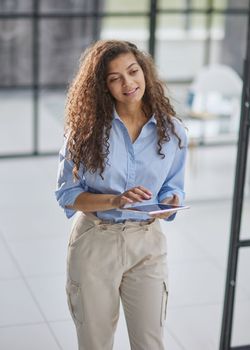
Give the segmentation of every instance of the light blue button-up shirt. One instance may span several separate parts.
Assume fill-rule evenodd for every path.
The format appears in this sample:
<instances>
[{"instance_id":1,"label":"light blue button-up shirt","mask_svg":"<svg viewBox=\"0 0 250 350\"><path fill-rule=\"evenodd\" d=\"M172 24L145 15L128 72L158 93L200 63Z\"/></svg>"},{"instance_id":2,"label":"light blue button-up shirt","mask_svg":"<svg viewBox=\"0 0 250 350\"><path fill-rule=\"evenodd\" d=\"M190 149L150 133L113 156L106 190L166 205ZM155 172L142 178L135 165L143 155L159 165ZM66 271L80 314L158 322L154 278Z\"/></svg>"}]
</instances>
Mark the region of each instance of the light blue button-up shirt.
<instances>
[{"instance_id":1,"label":"light blue button-up shirt","mask_svg":"<svg viewBox=\"0 0 250 350\"><path fill-rule=\"evenodd\" d=\"M74 215L75 211L65 207L68 205L73 205L78 195L83 192L87 192L103 194L120 194L133 187L138 186L143 186L152 192L152 198L144 202L148 204L162 202L165 198L170 197L174 194L178 195L182 205L184 198L184 175L185 161L187 150L187 139L186 132L182 124L174 117L175 129L182 141L183 148L179 149L178 140L174 135L170 134L170 141L162 144L162 153L166 154L164 159L157 153L158 148L157 141L158 140L156 122L153 115L143 127L140 134L136 140L132 144L127 128L116 112L115 110L109 140L110 146L109 150L108 161L104 171L102 179L98 171L93 174L85 170L82 164L79 170L79 180L74 180L72 174L73 164L72 160L66 159L67 150L66 149L67 139L64 144L59 153L59 164L57 180L57 188L55 192L58 203L63 207L68 218ZM120 222L124 220L149 220L149 215L126 211L120 211L113 209L105 211L99 211L94 214L99 218L105 220L111 220L115 222Z\"/></svg>"}]
</instances>

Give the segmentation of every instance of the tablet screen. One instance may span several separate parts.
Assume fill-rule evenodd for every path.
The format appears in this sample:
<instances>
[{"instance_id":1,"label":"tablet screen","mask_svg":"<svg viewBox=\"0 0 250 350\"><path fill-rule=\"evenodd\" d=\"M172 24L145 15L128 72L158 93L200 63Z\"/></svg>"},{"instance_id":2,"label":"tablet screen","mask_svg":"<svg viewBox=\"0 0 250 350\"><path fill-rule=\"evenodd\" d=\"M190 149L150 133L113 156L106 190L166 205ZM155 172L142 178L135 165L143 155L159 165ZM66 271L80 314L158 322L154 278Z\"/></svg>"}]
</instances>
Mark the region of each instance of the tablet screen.
<instances>
[{"instance_id":1,"label":"tablet screen","mask_svg":"<svg viewBox=\"0 0 250 350\"><path fill-rule=\"evenodd\" d=\"M179 206L168 204L156 203L158 204L148 204L130 205L120 209L121 210L130 210L145 213L152 214L160 212L169 212L176 211L189 208L188 206Z\"/></svg>"}]
</instances>

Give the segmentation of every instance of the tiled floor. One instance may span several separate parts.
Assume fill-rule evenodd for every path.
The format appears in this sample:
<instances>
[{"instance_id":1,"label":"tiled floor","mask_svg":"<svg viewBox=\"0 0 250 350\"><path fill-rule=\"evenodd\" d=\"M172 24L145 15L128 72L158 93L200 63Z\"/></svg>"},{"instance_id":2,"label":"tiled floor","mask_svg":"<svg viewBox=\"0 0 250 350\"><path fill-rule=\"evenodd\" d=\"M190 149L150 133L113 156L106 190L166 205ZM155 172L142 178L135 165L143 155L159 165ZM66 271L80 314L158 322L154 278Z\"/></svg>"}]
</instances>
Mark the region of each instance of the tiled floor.
<instances>
[{"instance_id":1,"label":"tiled floor","mask_svg":"<svg viewBox=\"0 0 250 350\"><path fill-rule=\"evenodd\" d=\"M64 216L62 210L58 207L53 194L58 159L53 158L1 160L0 165L0 295L0 350L77 350L75 330L68 311L64 289L67 242L71 223ZM168 350L217 350L219 344L230 222L235 159L235 147L228 147L195 149L190 152L188 161L186 183L187 201L191 206L190 210L179 213L175 221L164 225L168 242L170 294L169 298L166 340ZM240 253L239 270L236 298L235 321L233 332L233 345L250 344L250 248L243 248ZM123 313L122 311L115 337L114 350L130 350ZM249 210L250 204L249 196L244 205L244 221L242 227L242 233L249 238Z\"/></svg>"}]
</instances>

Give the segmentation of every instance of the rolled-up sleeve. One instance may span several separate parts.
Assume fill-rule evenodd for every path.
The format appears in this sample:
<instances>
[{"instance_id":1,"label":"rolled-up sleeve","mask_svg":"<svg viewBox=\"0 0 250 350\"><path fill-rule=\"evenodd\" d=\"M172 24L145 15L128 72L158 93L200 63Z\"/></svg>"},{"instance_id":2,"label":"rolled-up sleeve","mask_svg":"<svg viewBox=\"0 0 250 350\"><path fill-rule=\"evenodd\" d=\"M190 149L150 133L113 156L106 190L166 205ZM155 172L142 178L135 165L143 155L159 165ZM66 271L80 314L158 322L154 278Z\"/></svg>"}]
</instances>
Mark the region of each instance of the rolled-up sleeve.
<instances>
[{"instance_id":1,"label":"rolled-up sleeve","mask_svg":"<svg viewBox=\"0 0 250 350\"><path fill-rule=\"evenodd\" d=\"M67 159L66 140L65 140L64 144L59 153L59 161L57 179L57 184L56 188L55 193L56 198L59 204L64 210L67 217L68 218L72 217L75 213L75 210L70 209L65 207L68 205L73 205L77 197L80 193L87 192L88 190L83 174L79 175L79 179L74 179L72 172L74 166L72 160Z\"/></svg>"},{"instance_id":2,"label":"rolled-up sleeve","mask_svg":"<svg viewBox=\"0 0 250 350\"><path fill-rule=\"evenodd\" d=\"M185 130L184 130L181 136L182 142L182 148L177 147L174 159L173 160L172 165L168 174L158 194L158 201L161 202L165 199L171 197L175 194L179 197L180 205L184 204L185 195L184 188L185 167L187 152L187 136ZM170 221L174 219L175 215L171 215L167 220Z\"/></svg>"}]
</instances>

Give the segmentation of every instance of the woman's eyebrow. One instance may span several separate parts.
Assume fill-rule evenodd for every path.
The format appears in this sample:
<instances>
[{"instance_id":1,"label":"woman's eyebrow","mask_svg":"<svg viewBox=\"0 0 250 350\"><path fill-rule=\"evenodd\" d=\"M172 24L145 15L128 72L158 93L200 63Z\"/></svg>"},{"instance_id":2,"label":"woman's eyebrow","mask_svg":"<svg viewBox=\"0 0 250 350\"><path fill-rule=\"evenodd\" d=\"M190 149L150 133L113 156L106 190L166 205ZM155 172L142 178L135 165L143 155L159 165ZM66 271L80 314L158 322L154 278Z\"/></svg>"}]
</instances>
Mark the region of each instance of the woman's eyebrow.
<instances>
[{"instance_id":1,"label":"woman's eyebrow","mask_svg":"<svg viewBox=\"0 0 250 350\"><path fill-rule=\"evenodd\" d=\"M134 62L130 64L126 69L126 70L130 69L133 65L138 65L138 63L136 62ZM112 74L121 74L118 72L110 72L106 75L108 76Z\"/></svg>"},{"instance_id":2,"label":"woman's eyebrow","mask_svg":"<svg viewBox=\"0 0 250 350\"><path fill-rule=\"evenodd\" d=\"M130 69L132 67L130 66L137 65L139 64L137 62L134 62L130 64L126 69Z\"/></svg>"},{"instance_id":3,"label":"woman's eyebrow","mask_svg":"<svg viewBox=\"0 0 250 350\"><path fill-rule=\"evenodd\" d=\"M119 74L119 72L111 72L106 75L108 76L114 74Z\"/></svg>"}]
</instances>

